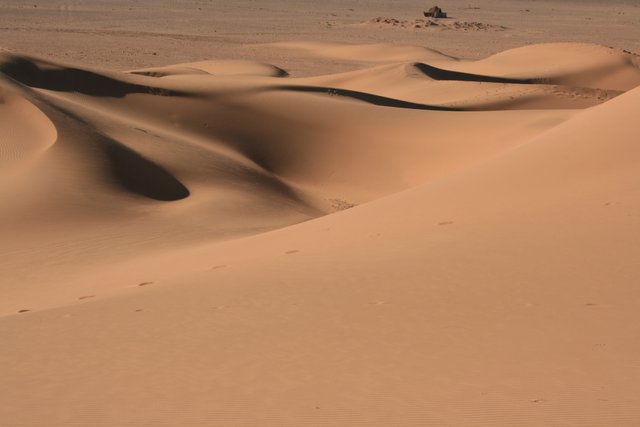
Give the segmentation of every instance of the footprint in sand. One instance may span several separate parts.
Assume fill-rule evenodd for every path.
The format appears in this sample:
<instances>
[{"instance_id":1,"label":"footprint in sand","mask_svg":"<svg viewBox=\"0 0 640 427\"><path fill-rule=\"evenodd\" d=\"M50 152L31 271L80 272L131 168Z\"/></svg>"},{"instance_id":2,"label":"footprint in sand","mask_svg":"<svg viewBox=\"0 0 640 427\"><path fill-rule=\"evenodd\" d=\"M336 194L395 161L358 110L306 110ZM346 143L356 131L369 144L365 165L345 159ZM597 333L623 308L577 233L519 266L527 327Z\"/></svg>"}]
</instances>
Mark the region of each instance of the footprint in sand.
<instances>
[{"instance_id":1,"label":"footprint in sand","mask_svg":"<svg viewBox=\"0 0 640 427\"><path fill-rule=\"evenodd\" d=\"M24 313L29 312L32 310L26 309L22 309L17 311L19 312L17 313Z\"/></svg>"},{"instance_id":2,"label":"footprint in sand","mask_svg":"<svg viewBox=\"0 0 640 427\"><path fill-rule=\"evenodd\" d=\"M287 251L284 253L288 255L298 253L301 251L297 250L290 250L288 251Z\"/></svg>"},{"instance_id":3,"label":"footprint in sand","mask_svg":"<svg viewBox=\"0 0 640 427\"><path fill-rule=\"evenodd\" d=\"M88 295L84 296L78 297L78 300L81 300L93 298L96 296L94 295Z\"/></svg>"},{"instance_id":4,"label":"footprint in sand","mask_svg":"<svg viewBox=\"0 0 640 427\"><path fill-rule=\"evenodd\" d=\"M439 226L443 226L450 225L454 223L453 221L445 221L438 223Z\"/></svg>"},{"instance_id":5,"label":"footprint in sand","mask_svg":"<svg viewBox=\"0 0 640 427\"><path fill-rule=\"evenodd\" d=\"M147 286L152 284L155 282L142 282L137 285L138 287Z\"/></svg>"}]
</instances>

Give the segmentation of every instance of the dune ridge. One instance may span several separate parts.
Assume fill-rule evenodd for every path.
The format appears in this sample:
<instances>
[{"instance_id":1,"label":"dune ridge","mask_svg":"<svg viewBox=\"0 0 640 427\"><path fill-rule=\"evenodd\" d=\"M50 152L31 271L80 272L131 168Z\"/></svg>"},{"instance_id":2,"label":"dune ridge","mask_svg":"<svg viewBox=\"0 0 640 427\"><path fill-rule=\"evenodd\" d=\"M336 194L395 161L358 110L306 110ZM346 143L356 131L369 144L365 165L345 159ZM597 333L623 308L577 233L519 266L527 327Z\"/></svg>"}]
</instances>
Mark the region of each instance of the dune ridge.
<instances>
[{"instance_id":1,"label":"dune ridge","mask_svg":"<svg viewBox=\"0 0 640 427\"><path fill-rule=\"evenodd\" d=\"M362 60L360 70L301 78L276 65L247 61L205 61L118 72L82 67L9 52L0 53L0 305L0 377L9 393L0 405L0 424L33 426L104 425L343 425L576 426L599 425L636 426L640 421L637 311L639 180L636 112L640 106L640 62L635 54L600 46L568 43L525 46L472 62L421 47L296 42L276 44L281 49L302 49L324 58Z\"/></svg>"}]
</instances>

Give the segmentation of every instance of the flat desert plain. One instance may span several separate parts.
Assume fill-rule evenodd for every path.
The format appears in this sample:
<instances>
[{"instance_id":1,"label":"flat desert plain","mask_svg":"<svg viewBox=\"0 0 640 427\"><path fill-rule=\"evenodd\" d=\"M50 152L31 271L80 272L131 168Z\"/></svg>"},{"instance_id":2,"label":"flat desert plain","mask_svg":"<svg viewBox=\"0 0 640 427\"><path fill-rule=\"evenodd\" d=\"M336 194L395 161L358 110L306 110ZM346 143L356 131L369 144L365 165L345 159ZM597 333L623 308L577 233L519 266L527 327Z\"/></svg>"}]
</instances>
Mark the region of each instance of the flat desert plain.
<instances>
[{"instance_id":1,"label":"flat desert plain","mask_svg":"<svg viewBox=\"0 0 640 427\"><path fill-rule=\"evenodd\" d=\"M449 17L433 19L422 15L432 4L410 0L251 1L1 0L0 9L0 425L4 427L397 426L640 426L640 55L640 5L637 1L449 0L440 4Z\"/></svg>"}]
</instances>

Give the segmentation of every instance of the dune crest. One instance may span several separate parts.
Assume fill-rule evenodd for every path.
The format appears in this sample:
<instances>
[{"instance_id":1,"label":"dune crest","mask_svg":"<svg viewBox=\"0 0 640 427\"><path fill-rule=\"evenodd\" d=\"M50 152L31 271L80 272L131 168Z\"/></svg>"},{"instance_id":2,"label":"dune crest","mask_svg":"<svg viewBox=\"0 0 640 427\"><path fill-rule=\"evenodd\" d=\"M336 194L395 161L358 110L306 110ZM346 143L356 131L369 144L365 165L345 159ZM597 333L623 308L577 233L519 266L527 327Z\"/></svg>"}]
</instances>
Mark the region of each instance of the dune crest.
<instances>
[{"instance_id":1,"label":"dune crest","mask_svg":"<svg viewBox=\"0 0 640 427\"><path fill-rule=\"evenodd\" d=\"M267 77L288 77L287 71L274 65L255 62L251 61L233 60L221 60L213 61L204 61L138 70L129 71L130 73L157 77L177 76L199 74L208 74L218 76L244 76Z\"/></svg>"},{"instance_id":2,"label":"dune crest","mask_svg":"<svg viewBox=\"0 0 640 427\"><path fill-rule=\"evenodd\" d=\"M23 97L9 89L5 89L0 85L0 166L5 170L10 167L23 162L46 150L54 144L57 137L57 132L53 124L42 111Z\"/></svg>"}]
</instances>

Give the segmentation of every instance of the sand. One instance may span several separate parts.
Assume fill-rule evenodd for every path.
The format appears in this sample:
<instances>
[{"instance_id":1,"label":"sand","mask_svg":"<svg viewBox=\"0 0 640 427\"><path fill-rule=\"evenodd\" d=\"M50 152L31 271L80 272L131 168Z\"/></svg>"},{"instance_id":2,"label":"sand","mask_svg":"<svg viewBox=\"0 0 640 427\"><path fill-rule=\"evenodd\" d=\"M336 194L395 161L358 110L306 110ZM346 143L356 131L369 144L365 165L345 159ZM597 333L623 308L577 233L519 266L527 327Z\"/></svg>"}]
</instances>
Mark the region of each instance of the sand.
<instances>
[{"instance_id":1,"label":"sand","mask_svg":"<svg viewBox=\"0 0 640 427\"><path fill-rule=\"evenodd\" d=\"M383 2L304 5L282 0L257 8L253 3L163 5L145 16L143 3L88 2L2 3L13 24L0 30L5 49L0 61L0 426L549 426L640 426L638 219L640 214L638 125L640 61L625 20L638 20L636 5L616 2L609 17L596 2L484 2L479 6L451 1L448 28L416 28L374 18L396 15L400 22L422 19L405 1L393 8ZM212 10L226 15L219 37L202 24ZM577 30L586 18L605 21L608 31ZM126 50L144 46L157 55L115 53L116 44ZM282 30L293 14L298 25L307 32L296 34ZM63 47L94 46L84 59ZM557 8L557 20L544 24L542 15ZM113 27L107 18L133 14ZM223 47L210 55L202 46ZM246 26L232 33L233 20ZM544 25L555 32L535 35Z\"/></svg>"}]
</instances>

